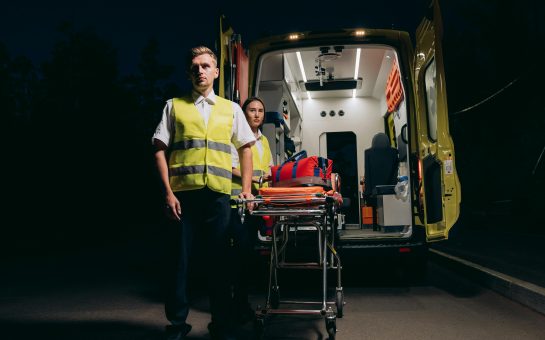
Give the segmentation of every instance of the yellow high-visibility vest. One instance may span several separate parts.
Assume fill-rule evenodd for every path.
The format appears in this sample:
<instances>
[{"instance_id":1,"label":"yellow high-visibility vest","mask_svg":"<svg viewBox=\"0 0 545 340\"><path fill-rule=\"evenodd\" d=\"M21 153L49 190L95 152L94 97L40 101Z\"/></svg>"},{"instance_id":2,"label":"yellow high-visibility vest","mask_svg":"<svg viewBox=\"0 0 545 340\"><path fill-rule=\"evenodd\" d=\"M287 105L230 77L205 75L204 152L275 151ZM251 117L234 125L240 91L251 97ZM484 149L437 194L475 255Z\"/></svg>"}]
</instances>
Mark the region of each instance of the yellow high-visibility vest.
<instances>
[{"instance_id":1,"label":"yellow high-visibility vest","mask_svg":"<svg viewBox=\"0 0 545 340\"><path fill-rule=\"evenodd\" d=\"M173 99L173 108L175 116L175 134L169 159L169 168L170 184L173 191L185 191L199 189L206 186L214 191L227 194L231 192L232 165L230 149L234 112L231 101L216 96L216 103L212 107L207 126L205 126L203 118L197 109L192 98L186 97Z\"/></svg>"},{"instance_id":2,"label":"yellow high-visibility vest","mask_svg":"<svg viewBox=\"0 0 545 340\"><path fill-rule=\"evenodd\" d=\"M262 176L270 172L270 165L272 158L268 141L266 137L263 134L261 137L263 152L260 157L256 144L251 147L252 155L253 169L252 176ZM231 195L231 199L237 199L242 190L241 178L234 176L233 177ZM258 192L259 187L259 183L252 183L252 190L254 194ZM268 186L267 182L263 183L263 187ZM240 162L236 168L240 170Z\"/></svg>"}]
</instances>

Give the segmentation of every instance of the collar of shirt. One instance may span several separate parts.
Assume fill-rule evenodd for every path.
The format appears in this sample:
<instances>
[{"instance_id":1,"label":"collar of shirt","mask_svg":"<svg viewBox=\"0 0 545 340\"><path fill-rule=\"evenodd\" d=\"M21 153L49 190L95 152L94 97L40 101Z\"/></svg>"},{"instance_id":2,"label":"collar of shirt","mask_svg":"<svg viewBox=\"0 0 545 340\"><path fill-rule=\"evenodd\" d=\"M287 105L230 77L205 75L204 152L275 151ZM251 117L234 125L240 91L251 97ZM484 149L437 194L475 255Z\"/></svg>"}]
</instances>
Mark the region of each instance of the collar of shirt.
<instances>
[{"instance_id":1,"label":"collar of shirt","mask_svg":"<svg viewBox=\"0 0 545 340\"><path fill-rule=\"evenodd\" d=\"M192 94L192 95L194 102L195 105L202 104L205 100L208 104L213 105L216 103L216 96L213 90L212 90L207 97L202 96L202 95L197 92L193 91Z\"/></svg>"},{"instance_id":2,"label":"collar of shirt","mask_svg":"<svg viewBox=\"0 0 545 340\"><path fill-rule=\"evenodd\" d=\"M258 129L258 134L257 132L256 140L260 140L262 137L263 136L261 131L262 130Z\"/></svg>"}]
</instances>

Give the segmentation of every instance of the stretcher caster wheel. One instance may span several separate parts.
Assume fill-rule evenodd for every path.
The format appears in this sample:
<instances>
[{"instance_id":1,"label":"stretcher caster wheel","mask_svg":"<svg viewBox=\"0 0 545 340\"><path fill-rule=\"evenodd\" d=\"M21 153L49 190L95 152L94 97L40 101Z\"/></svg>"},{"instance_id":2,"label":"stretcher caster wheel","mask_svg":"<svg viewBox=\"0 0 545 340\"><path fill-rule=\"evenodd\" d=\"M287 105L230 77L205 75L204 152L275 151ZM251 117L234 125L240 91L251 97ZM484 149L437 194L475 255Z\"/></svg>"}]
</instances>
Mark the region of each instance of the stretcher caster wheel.
<instances>
[{"instance_id":1,"label":"stretcher caster wheel","mask_svg":"<svg viewBox=\"0 0 545 340\"><path fill-rule=\"evenodd\" d=\"M329 338L328 336L328 340L335 340L336 332L337 331L336 326L336 320L334 319L326 319L326 328Z\"/></svg>"},{"instance_id":2,"label":"stretcher caster wheel","mask_svg":"<svg viewBox=\"0 0 545 340\"><path fill-rule=\"evenodd\" d=\"M336 291L336 308L337 312L336 314L338 318L342 318L343 316L344 298L344 294L342 288Z\"/></svg>"},{"instance_id":3,"label":"stretcher caster wheel","mask_svg":"<svg viewBox=\"0 0 545 340\"><path fill-rule=\"evenodd\" d=\"M279 286L273 286L271 290L271 302L270 300L271 307L272 309L276 309L279 307L280 297L279 290Z\"/></svg>"},{"instance_id":4,"label":"stretcher caster wheel","mask_svg":"<svg viewBox=\"0 0 545 340\"><path fill-rule=\"evenodd\" d=\"M261 317L257 317L254 321L253 327L254 339L259 340L260 340L264 338L264 319Z\"/></svg>"}]
</instances>

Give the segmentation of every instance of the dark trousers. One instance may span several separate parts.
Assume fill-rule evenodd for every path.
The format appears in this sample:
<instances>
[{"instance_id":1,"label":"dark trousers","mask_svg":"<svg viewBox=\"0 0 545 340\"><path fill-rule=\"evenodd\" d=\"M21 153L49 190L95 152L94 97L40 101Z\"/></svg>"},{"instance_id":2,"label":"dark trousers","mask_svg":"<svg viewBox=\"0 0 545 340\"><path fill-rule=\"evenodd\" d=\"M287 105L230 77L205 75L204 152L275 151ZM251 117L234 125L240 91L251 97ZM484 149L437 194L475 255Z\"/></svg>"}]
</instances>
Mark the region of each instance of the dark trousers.
<instances>
[{"instance_id":1,"label":"dark trousers","mask_svg":"<svg viewBox=\"0 0 545 340\"><path fill-rule=\"evenodd\" d=\"M167 280L167 293L165 305L166 318L174 325L184 325L188 316L189 306L187 287L190 263L198 263L203 266L203 272L207 280L210 302L210 310L213 322L219 327L227 327L231 304L231 292L228 278L230 265L229 258L230 238L228 229L230 214L229 195L215 192L207 188L202 189L175 193L181 204L182 212L182 221L173 223L171 237L171 263L169 276ZM199 256L198 261L191 261L192 256Z\"/></svg>"},{"instance_id":2,"label":"dark trousers","mask_svg":"<svg viewBox=\"0 0 545 340\"><path fill-rule=\"evenodd\" d=\"M248 308L248 297L249 291L248 289L251 278L252 269L255 265L255 259L256 255L254 249L255 242L257 235L257 228L262 219L261 217L246 215L244 224L241 223L240 216L237 208L231 208L231 219L230 228L233 241L233 245L231 251L231 256L233 264L233 269L231 277L231 281L233 285L233 296L235 312L239 311L243 311Z\"/></svg>"}]
</instances>

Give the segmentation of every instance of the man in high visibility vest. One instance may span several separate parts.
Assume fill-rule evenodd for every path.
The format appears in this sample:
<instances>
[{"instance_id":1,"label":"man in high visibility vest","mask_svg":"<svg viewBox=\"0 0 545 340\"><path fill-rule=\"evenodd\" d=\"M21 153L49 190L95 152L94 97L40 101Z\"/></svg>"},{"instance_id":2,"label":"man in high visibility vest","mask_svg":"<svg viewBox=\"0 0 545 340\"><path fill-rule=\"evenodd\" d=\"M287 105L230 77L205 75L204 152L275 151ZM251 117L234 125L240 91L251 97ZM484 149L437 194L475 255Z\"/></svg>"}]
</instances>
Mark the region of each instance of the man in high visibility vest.
<instances>
[{"instance_id":1,"label":"man in high visibility vest","mask_svg":"<svg viewBox=\"0 0 545 340\"><path fill-rule=\"evenodd\" d=\"M169 99L165 106L162 118L152 139L156 148L155 157L158 172L165 191L165 206L168 216L177 223L173 224L172 271L169 276L165 306L166 317L172 323L166 328L167 339L184 339L192 328L186 321L189 310L187 294L187 278L193 241L199 240L199 246L204 247L204 264L209 287L211 321L209 328L213 339L231 339L230 312L232 302L228 277L232 264L228 260L230 238L228 230L232 171L231 144L235 145L240 159L242 180L241 197L251 199L252 152L251 147L255 142L255 138L238 104L216 96L213 90L213 82L219 75L216 55L206 46L192 48L188 56L188 69L193 88L192 93L186 97Z\"/></svg>"},{"instance_id":2,"label":"man in high visibility vest","mask_svg":"<svg viewBox=\"0 0 545 340\"><path fill-rule=\"evenodd\" d=\"M248 281L250 280L252 261L255 255L254 244L260 224L264 222L261 216L247 216L244 223L241 222L237 207L232 205L231 214L231 229L233 240L233 262L237 264L234 269L233 278L234 320L240 324L253 320L254 314L248 300ZM264 122L265 112L264 102L259 97L250 97L243 103L242 109L256 139L256 143L252 147L252 162L253 166L252 181L252 193L257 195L260 183L265 187L270 179L270 169L273 164L271 150L267 138L261 133L260 128ZM231 145L231 151L233 167L233 180L231 192L231 198L236 199L242 190L240 166L235 147Z\"/></svg>"}]
</instances>

